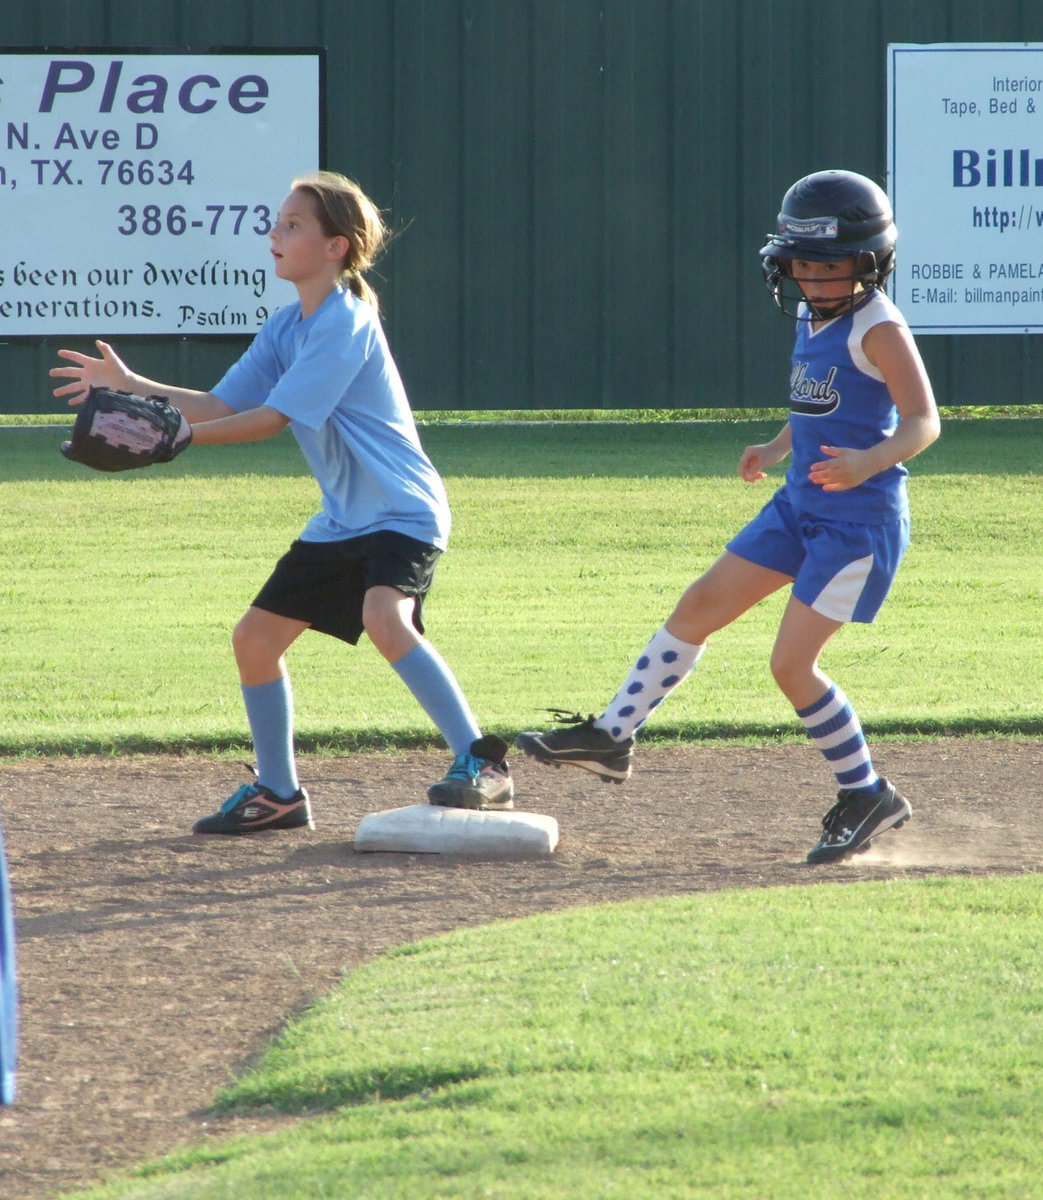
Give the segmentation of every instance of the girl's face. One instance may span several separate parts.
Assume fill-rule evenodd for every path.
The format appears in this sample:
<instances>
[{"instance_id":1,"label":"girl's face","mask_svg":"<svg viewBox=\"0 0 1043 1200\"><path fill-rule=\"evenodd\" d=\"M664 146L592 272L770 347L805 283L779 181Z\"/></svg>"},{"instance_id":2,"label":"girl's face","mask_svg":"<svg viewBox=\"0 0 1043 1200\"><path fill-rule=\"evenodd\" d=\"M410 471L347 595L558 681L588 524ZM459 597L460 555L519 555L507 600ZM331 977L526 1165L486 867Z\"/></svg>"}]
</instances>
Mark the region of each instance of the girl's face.
<instances>
[{"instance_id":1,"label":"girl's face","mask_svg":"<svg viewBox=\"0 0 1043 1200\"><path fill-rule=\"evenodd\" d=\"M837 315L851 306L864 290L861 282L855 279L857 261L855 256L841 260L826 262L814 262L796 259L791 260L790 267L791 278L796 282L810 307L827 318Z\"/></svg>"},{"instance_id":2,"label":"girl's face","mask_svg":"<svg viewBox=\"0 0 1043 1200\"><path fill-rule=\"evenodd\" d=\"M275 274L279 278L298 284L316 280L337 281L347 247L347 239L339 236L331 238L325 234L318 219L311 196L305 192L294 189L281 204L276 223L269 234Z\"/></svg>"}]
</instances>

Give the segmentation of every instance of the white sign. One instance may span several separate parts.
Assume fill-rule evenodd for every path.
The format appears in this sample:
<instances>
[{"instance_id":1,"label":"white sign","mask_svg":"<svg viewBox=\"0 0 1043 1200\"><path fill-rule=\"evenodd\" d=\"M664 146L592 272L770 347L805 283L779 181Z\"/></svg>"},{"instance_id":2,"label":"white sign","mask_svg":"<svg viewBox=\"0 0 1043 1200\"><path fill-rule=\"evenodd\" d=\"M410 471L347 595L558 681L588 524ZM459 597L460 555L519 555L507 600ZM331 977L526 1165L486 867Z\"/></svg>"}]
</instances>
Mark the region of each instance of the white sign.
<instances>
[{"instance_id":1,"label":"white sign","mask_svg":"<svg viewBox=\"0 0 1043 1200\"><path fill-rule=\"evenodd\" d=\"M0 215L5 233L0 250L0 339L13 336L150 334L250 334L288 297L272 275L267 235L293 176L320 166L321 52L249 51L238 55L125 52L0 54Z\"/></svg>"},{"instance_id":2,"label":"white sign","mask_svg":"<svg viewBox=\"0 0 1043 1200\"><path fill-rule=\"evenodd\" d=\"M1043 333L1043 44L956 44L931 45L890 45L888 61L889 185L900 236L892 295L916 333Z\"/></svg>"}]
</instances>

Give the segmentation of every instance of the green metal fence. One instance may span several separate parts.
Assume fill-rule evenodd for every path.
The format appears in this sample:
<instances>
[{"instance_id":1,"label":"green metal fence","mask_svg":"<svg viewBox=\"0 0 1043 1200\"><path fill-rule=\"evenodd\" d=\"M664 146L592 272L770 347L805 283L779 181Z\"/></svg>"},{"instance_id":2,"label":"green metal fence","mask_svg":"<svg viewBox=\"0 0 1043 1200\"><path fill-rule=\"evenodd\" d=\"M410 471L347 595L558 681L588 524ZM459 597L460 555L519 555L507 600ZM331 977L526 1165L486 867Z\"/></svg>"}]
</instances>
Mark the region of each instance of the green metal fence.
<instances>
[{"instance_id":1,"label":"green metal fence","mask_svg":"<svg viewBox=\"0 0 1043 1200\"><path fill-rule=\"evenodd\" d=\"M393 346L416 409L760 407L782 404L791 326L772 308L760 278L757 253L788 183L810 170L840 165L885 180L886 48L889 42L1043 41L1043 6L1011 0L846 0L826 5L797 0L302 0L290 5L267 0L91 0L33 0L6 10L2 37L7 47L220 49L320 45L327 47L327 166L354 175L386 210L398 235L377 279ZM920 339L941 403L1034 403L1043 360L1043 340L1030 337L939 337ZM243 339L135 338L122 349L143 372L203 388L213 383L244 343ZM0 410L58 413L46 375L59 343L46 338L0 342ZM4 256L17 255L18 230L5 221Z\"/></svg>"}]
</instances>

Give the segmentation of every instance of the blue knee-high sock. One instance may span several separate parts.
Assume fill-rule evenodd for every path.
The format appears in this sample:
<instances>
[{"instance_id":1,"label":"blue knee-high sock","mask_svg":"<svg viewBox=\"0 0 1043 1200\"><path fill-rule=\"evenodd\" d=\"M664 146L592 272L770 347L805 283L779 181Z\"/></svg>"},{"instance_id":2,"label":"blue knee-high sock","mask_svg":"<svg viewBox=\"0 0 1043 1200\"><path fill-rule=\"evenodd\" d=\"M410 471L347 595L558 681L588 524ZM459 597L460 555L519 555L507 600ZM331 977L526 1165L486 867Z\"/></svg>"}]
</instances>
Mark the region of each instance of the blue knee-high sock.
<instances>
[{"instance_id":1,"label":"blue knee-high sock","mask_svg":"<svg viewBox=\"0 0 1043 1200\"><path fill-rule=\"evenodd\" d=\"M468 753L473 742L481 737L481 732L476 723L465 697L449 667L430 643L423 641L391 665L441 732L455 757Z\"/></svg>"},{"instance_id":2,"label":"blue knee-high sock","mask_svg":"<svg viewBox=\"0 0 1043 1200\"><path fill-rule=\"evenodd\" d=\"M282 799L289 799L299 788L293 745L293 698L289 678L284 676L269 683L258 685L242 685L242 693L253 740L257 763L258 781Z\"/></svg>"},{"instance_id":3,"label":"blue knee-high sock","mask_svg":"<svg viewBox=\"0 0 1043 1200\"><path fill-rule=\"evenodd\" d=\"M852 789L869 789L877 786L878 780L858 717L842 690L831 683L826 693L813 705L796 711L812 741L824 756L832 769L841 788Z\"/></svg>"}]
</instances>

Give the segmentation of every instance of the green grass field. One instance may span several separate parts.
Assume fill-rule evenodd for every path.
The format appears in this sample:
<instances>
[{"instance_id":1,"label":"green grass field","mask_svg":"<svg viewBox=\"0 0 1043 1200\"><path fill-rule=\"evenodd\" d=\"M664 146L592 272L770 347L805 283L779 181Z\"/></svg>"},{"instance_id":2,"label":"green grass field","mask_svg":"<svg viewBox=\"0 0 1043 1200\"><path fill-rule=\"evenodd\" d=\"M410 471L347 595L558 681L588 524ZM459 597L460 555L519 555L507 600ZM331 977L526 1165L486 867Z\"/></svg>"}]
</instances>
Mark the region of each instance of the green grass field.
<instances>
[{"instance_id":1,"label":"green grass field","mask_svg":"<svg viewBox=\"0 0 1043 1200\"><path fill-rule=\"evenodd\" d=\"M254 1072L228 1086L220 1102L260 1121L280 1111L301 1114L291 1126L265 1135L191 1147L112 1185L84 1193L91 1200L418 1200L561 1200L598 1200L612 1196L730 1200L1027 1200L1043 1175L1043 996L1036 952L1043 902L1038 876L1018 879L922 881L733 892L581 910L481 928L404 947L363 967L282 1035Z\"/></svg>"},{"instance_id":2,"label":"green grass field","mask_svg":"<svg viewBox=\"0 0 1043 1200\"><path fill-rule=\"evenodd\" d=\"M261 1136L195 1146L82 1195L98 1200L253 1200L676 1197L722 1200L997 1200L1035 1195L1043 1169L1043 991L1038 978L1039 876L996 880L942 879L722 893L561 913L416 943L369 963L285 1031L254 1070L231 1082L217 1103L253 1116L297 1114L291 1125ZM0 430L0 484L5 510L3 753L176 750L222 753L247 744L228 633L275 560L317 504L316 488L288 437L258 446L192 451L164 470L110 478L94 476L57 455L58 431L36 427ZM483 725L511 735L553 704L593 711L603 703L683 588L771 491L739 482L733 468L743 444L767 437L773 423L429 425L422 435L449 488L457 525L427 610L430 635L454 667ZM913 464L914 543L879 623L842 632L823 663L855 701L867 730L886 737L1042 733L1039 420L947 421L941 441ZM436 733L374 651L307 635L291 653L302 747L340 752L361 746L435 743ZM651 737L767 740L800 736L766 669L782 598L772 599L715 639L697 674L648 731Z\"/></svg>"},{"instance_id":3,"label":"green grass field","mask_svg":"<svg viewBox=\"0 0 1043 1200\"><path fill-rule=\"evenodd\" d=\"M0 429L0 498L3 504L3 691L0 697L0 753L243 749L247 737L229 639L232 626L317 503L317 489L289 435L255 446L193 449L167 468L101 477L58 456L58 429ZM599 710L687 583L713 560L730 534L768 498L771 485L745 486L733 472L743 444L766 437L775 423L692 422L668 424L433 425L423 430L425 444L447 481L456 525L426 610L429 635L454 668L484 728L509 734L532 725L546 706ZM1038 470L1039 420L947 421L942 439L913 464L914 543L878 623L844 630L826 652L824 665L856 701L865 727L878 736L1043 731L1039 629L1042 482ZM302 749L338 749L437 742L437 733L395 675L366 642L355 650L319 635L304 635L289 655ZM796 735L794 719L768 675L767 660L783 602L774 597L714 639L695 676L647 730L647 737L769 739Z\"/></svg>"}]
</instances>

